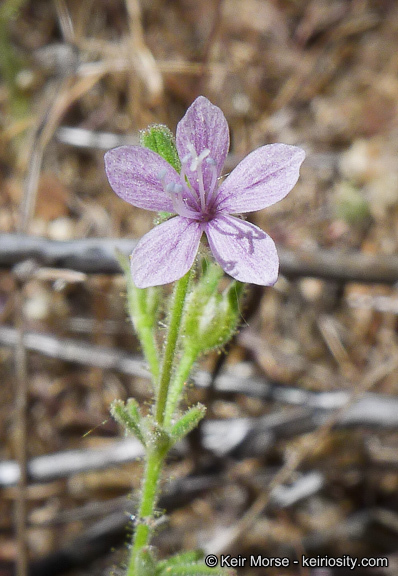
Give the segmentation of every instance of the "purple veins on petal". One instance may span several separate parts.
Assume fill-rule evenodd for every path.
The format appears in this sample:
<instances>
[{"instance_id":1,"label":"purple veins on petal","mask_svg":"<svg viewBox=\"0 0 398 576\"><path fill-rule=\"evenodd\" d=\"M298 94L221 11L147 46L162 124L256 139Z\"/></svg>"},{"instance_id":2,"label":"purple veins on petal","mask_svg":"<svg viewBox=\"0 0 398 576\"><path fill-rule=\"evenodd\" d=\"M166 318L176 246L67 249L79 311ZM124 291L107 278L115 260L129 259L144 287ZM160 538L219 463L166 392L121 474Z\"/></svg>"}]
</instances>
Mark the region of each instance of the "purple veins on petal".
<instances>
[{"instance_id":1,"label":"purple veins on petal","mask_svg":"<svg viewBox=\"0 0 398 576\"><path fill-rule=\"evenodd\" d=\"M209 154L215 161L217 172L217 176L220 176L222 171L229 148L229 130L227 121L221 109L214 105L205 97L199 96L188 109L186 113L177 126L176 137L176 144L179 155L181 159L192 156L192 148L198 157L205 150L209 150ZM206 190L213 179L211 168L209 164L203 164L203 179ZM188 166L187 174L192 186L196 188L194 171L190 171L190 166Z\"/></svg>"},{"instance_id":2,"label":"purple veins on petal","mask_svg":"<svg viewBox=\"0 0 398 576\"><path fill-rule=\"evenodd\" d=\"M109 151L105 155L105 169L110 184L117 195L124 200L137 207L153 211L159 211L174 212L171 196L164 191L163 181L179 183L179 175L169 163L153 151L139 146L122 146Z\"/></svg>"},{"instance_id":3,"label":"purple veins on petal","mask_svg":"<svg viewBox=\"0 0 398 576\"><path fill-rule=\"evenodd\" d=\"M254 151L241 161L221 185L217 195L217 205L220 210L230 213L240 213L256 211L270 206L284 198L296 184L299 176L299 170L306 153L299 147L282 144L270 144L262 147Z\"/></svg>"},{"instance_id":4,"label":"purple veins on petal","mask_svg":"<svg viewBox=\"0 0 398 576\"><path fill-rule=\"evenodd\" d=\"M227 273L237 280L262 285L273 285L276 281L278 276L279 262L274 242L268 235L255 225L232 216L226 215L220 215L207 223L205 231L213 254L216 260Z\"/></svg>"},{"instance_id":5,"label":"purple veins on petal","mask_svg":"<svg viewBox=\"0 0 398 576\"><path fill-rule=\"evenodd\" d=\"M134 282L138 288L145 288L151 286L161 285L173 282L186 274L192 266L198 249L202 232L200 224L196 221L176 216L154 228L142 238L131 255L131 269Z\"/></svg>"},{"instance_id":6,"label":"purple veins on petal","mask_svg":"<svg viewBox=\"0 0 398 576\"><path fill-rule=\"evenodd\" d=\"M132 255L131 268L135 284L141 288L172 282L182 277L192 265L199 246L201 235L205 232L214 257L226 272L239 281L271 286L277 279L279 262L275 246L271 238L259 228L232 215L263 209L283 199L297 182L300 167L305 157L304 151L298 147L282 144L273 144L261 147L247 156L219 186L219 179L229 147L229 132L227 122L221 110L202 96L195 100L177 126L176 144L181 163L181 170L179 174L162 157L150 150L134 146L124 146L108 152L105 156L106 173L113 189L121 198L140 208L177 214L176 216L156 227L141 239Z\"/></svg>"}]
</instances>

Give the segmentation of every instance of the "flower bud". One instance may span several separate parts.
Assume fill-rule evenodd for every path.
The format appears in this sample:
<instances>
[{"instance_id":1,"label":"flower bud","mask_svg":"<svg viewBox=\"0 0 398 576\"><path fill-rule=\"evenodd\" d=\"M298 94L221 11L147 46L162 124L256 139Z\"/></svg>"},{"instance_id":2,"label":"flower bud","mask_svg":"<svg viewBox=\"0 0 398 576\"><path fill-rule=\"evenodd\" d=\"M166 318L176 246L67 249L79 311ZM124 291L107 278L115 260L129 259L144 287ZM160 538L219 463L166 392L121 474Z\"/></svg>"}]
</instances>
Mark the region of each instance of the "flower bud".
<instances>
[{"instance_id":1,"label":"flower bud","mask_svg":"<svg viewBox=\"0 0 398 576\"><path fill-rule=\"evenodd\" d=\"M239 282L232 282L228 288L221 294L218 290L218 286L223 274L221 268L214 264L209 264L189 298L187 305L183 329L184 339L184 347L193 351L197 354L222 346L231 338L237 327L239 319L239 301L245 285Z\"/></svg>"}]
</instances>

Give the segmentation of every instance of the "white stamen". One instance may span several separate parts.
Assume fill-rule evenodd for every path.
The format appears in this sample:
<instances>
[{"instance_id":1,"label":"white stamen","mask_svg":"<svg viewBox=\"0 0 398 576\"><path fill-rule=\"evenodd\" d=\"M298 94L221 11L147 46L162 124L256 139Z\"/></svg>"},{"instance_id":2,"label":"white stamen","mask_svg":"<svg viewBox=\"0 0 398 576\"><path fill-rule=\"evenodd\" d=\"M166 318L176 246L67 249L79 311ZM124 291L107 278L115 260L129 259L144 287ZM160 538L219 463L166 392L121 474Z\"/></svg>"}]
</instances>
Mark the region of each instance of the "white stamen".
<instances>
[{"instance_id":1,"label":"white stamen","mask_svg":"<svg viewBox=\"0 0 398 576\"><path fill-rule=\"evenodd\" d=\"M173 182L171 182L166 185L165 189L167 193L172 194L175 192L175 188L176 184Z\"/></svg>"},{"instance_id":2,"label":"white stamen","mask_svg":"<svg viewBox=\"0 0 398 576\"><path fill-rule=\"evenodd\" d=\"M217 179L218 173L216 161L210 155L210 150L206 148L198 155L192 143L188 143L187 146L189 153L184 156L181 162L180 183L170 182L166 184L165 179L167 171L164 169L159 172L158 177L162 182L164 190L170 196L175 212L184 217L199 220L209 207L209 203L213 198L217 183ZM202 165L204 161L209 165L210 169L211 180L207 191L205 188L203 169ZM189 166L190 172L196 172L197 187L191 187L190 183L187 179L187 171Z\"/></svg>"},{"instance_id":3,"label":"white stamen","mask_svg":"<svg viewBox=\"0 0 398 576\"><path fill-rule=\"evenodd\" d=\"M198 197L196 191L189 187L186 181L187 173L186 175L187 162L186 160L187 156L191 159L191 155L190 154L185 156L182 162L181 170L180 175L180 181L182 186L185 191L185 196L186 198L190 198L195 205L198 200ZM191 144L192 150L193 148Z\"/></svg>"},{"instance_id":4,"label":"white stamen","mask_svg":"<svg viewBox=\"0 0 398 576\"><path fill-rule=\"evenodd\" d=\"M189 151L190 155L192 159L196 157L197 157L197 153L192 143L190 141L187 145L187 147Z\"/></svg>"}]
</instances>

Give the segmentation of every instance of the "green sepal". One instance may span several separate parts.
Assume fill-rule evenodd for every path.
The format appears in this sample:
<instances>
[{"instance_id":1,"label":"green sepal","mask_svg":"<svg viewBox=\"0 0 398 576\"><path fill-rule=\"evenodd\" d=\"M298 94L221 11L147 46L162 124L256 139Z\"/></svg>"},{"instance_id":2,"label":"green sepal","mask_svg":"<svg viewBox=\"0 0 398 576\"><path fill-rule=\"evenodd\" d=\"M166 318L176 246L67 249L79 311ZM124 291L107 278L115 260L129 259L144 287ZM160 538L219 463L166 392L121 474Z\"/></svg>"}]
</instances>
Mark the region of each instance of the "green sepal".
<instances>
[{"instance_id":1,"label":"green sepal","mask_svg":"<svg viewBox=\"0 0 398 576\"><path fill-rule=\"evenodd\" d=\"M170 431L170 435L172 439L173 445L179 441L189 434L199 423L204 417L206 412L206 407L198 403L197 405L192 407L185 412L177 421L172 427Z\"/></svg>"},{"instance_id":2,"label":"green sepal","mask_svg":"<svg viewBox=\"0 0 398 576\"><path fill-rule=\"evenodd\" d=\"M174 136L170 129L166 125L154 124L145 129L140 132L140 141L141 145L153 151L163 157L179 174L181 170L181 164L176 147ZM164 211L160 211L156 220L155 223L160 223L170 218L174 214Z\"/></svg>"},{"instance_id":3,"label":"green sepal","mask_svg":"<svg viewBox=\"0 0 398 576\"><path fill-rule=\"evenodd\" d=\"M156 218L154 220L154 225L156 226L175 216L175 214L167 212L161 211L160 210L157 214Z\"/></svg>"},{"instance_id":4,"label":"green sepal","mask_svg":"<svg viewBox=\"0 0 398 576\"><path fill-rule=\"evenodd\" d=\"M132 398L127 401L126 405L122 400L115 400L111 405L110 410L111 414L116 421L125 428L126 432L133 434L143 445L145 448L146 442L142 429L142 419L137 401Z\"/></svg>"},{"instance_id":5,"label":"green sepal","mask_svg":"<svg viewBox=\"0 0 398 576\"><path fill-rule=\"evenodd\" d=\"M173 134L167 126L159 124L153 124L146 129L141 131L140 136L140 141L141 145L153 151L158 154L163 158L179 173L181 169L181 163L178 154Z\"/></svg>"}]
</instances>

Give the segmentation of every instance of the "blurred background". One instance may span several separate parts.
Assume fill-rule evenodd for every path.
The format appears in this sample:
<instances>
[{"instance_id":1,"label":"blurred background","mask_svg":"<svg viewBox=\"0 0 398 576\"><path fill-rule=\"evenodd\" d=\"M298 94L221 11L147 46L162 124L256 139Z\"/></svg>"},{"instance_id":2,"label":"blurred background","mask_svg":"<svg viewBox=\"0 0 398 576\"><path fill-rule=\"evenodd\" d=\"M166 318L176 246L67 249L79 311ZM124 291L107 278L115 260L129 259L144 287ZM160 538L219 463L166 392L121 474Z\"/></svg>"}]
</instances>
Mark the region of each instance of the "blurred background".
<instances>
[{"instance_id":1,"label":"blurred background","mask_svg":"<svg viewBox=\"0 0 398 576\"><path fill-rule=\"evenodd\" d=\"M269 575L332 576L345 571L308 569L292 563L303 555L389 557L389 568L367 568L366 575L398 574L398 341L397 336L398 226L398 4L392 0L200 0L4 0L0 5L0 552L0 575L122 574L129 516L134 514L141 467L139 445L126 439L108 414L111 400L133 396L145 403L150 395L146 370L124 308L125 284L113 257L115 238L125 238L124 251L153 226L153 214L126 205L112 192L104 173L103 154L108 148L138 142L140 130L152 123L166 123L173 131L188 106L201 93L223 109L231 129L231 146L226 172L255 148L274 141L302 146L307 153L298 184L284 201L249 218L274 237L281 255L281 276L274 288L249 287L241 328L229 349L204 360L188 388L188 402L200 400L208 405L208 417L202 428L170 460L159 509L167 508L167 518L159 518L156 542L162 555L193 547L236 554L290 557L290 568L266 570ZM241 568L239 574L264 574L264 568Z\"/></svg>"}]
</instances>

